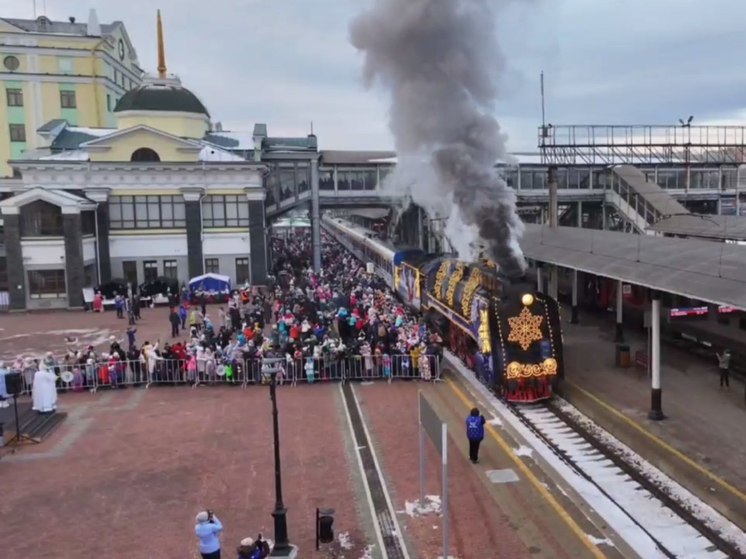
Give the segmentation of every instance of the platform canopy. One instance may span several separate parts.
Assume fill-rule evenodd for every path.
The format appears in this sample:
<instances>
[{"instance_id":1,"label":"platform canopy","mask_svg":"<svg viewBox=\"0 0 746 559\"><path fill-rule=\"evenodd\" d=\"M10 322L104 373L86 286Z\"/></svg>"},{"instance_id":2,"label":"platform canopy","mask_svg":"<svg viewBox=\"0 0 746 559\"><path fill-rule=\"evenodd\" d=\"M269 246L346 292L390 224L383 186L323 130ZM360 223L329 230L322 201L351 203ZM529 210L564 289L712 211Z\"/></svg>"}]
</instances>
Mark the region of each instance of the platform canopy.
<instances>
[{"instance_id":1,"label":"platform canopy","mask_svg":"<svg viewBox=\"0 0 746 559\"><path fill-rule=\"evenodd\" d=\"M551 229L547 226L526 223L526 230L521 245L527 258L534 260L646 287L714 304L727 305L746 311L746 246L691 239L670 238L617 232L566 227Z\"/></svg>"},{"instance_id":2,"label":"platform canopy","mask_svg":"<svg viewBox=\"0 0 746 559\"><path fill-rule=\"evenodd\" d=\"M690 215L676 215L662 219L649 228L655 232L667 234L705 238L721 240L726 239L741 241L746 241L746 216L728 216L692 214Z\"/></svg>"}]
</instances>

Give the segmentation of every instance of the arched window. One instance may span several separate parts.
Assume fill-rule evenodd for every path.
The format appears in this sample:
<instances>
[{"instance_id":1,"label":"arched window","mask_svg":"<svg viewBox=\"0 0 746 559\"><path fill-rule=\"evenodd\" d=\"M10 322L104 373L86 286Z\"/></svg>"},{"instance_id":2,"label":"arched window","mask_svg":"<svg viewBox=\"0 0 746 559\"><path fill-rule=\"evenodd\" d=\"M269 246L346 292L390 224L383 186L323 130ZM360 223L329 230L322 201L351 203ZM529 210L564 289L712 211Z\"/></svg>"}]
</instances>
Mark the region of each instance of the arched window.
<instances>
[{"instance_id":1,"label":"arched window","mask_svg":"<svg viewBox=\"0 0 746 559\"><path fill-rule=\"evenodd\" d=\"M152 149L148 148L139 148L132 153L131 158L131 162L160 162L160 158L157 152Z\"/></svg>"}]
</instances>

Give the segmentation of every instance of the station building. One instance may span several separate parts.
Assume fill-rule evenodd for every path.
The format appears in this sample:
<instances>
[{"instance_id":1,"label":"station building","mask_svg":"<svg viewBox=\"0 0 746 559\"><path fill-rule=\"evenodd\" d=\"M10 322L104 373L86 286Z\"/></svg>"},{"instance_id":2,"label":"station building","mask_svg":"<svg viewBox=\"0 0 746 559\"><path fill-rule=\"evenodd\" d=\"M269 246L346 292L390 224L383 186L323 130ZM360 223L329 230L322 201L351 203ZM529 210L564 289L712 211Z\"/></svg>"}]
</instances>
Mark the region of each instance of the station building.
<instances>
[{"instance_id":1,"label":"station building","mask_svg":"<svg viewBox=\"0 0 746 559\"><path fill-rule=\"evenodd\" d=\"M43 138L38 137L36 131L52 119L66 119L72 126L91 127L115 127L114 109L119 99L128 91L141 83L142 73L134 47L122 22L99 23L96 11L91 9L86 22L80 22L71 16L68 21L53 21L43 15L35 19L0 18L0 81L2 81L4 105L0 111L0 176L10 176L14 171L7 161L20 158L23 153L43 145Z\"/></svg>"},{"instance_id":2,"label":"station building","mask_svg":"<svg viewBox=\"0 0 746 559\"><path fill-rule=\"evenodd\" d=\"M254 135L240 135L211 130L210 114L200 99L167 71L160 40L158 75L145 77L143 83L121 96L113 110L116 128L80 127L63 118L50 120L37 130L43 147L25 152L9 162L18 177L0 185L0 213L3 221L0 266L0 290L6 291L9 310L48 308L78 308L84 305L83 289L121 278L134 285L162 275L182 282L208 271L230 276L234 284L266 282L267 268L264 179L279 164L278 153L284 154L283 167L310 176L310 166L299 165L296 154L316 152L315 137L287 140L266 137L266 125L256 125ZM261 162L265 154L270 164Z\"/></svg>"}]
</instances>

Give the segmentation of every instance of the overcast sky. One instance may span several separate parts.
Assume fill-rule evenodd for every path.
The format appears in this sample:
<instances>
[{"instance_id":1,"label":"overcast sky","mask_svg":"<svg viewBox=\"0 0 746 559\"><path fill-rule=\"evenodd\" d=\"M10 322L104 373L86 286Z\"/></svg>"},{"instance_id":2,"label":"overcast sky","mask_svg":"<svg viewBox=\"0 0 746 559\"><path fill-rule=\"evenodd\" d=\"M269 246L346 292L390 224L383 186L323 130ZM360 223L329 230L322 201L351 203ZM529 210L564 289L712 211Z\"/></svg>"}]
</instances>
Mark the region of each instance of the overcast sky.
<instances>
[{"instance_id":1,"label":"overcast sky","mask_svg":"<svg viewBox=\"0 0 746 559\"><path fill-rule=\"evenodd\" d=\"M509 66L500 78L503 93L496 115L508 134L510 151L535 151L537 127L541 122L539 72L545 70L548 121L554 123L605 124L672 123L693 113L696 123L721 122L743 123L746 119L746 0L495 0L505 5L498 17L499 41ZM61 20L73 15L86 22L89 7L96 7L101 22L124 21L143 68L152 72L156 67L155 10L160 6L164 19L168 68L204 101L215 121L221 121L225 129L251 130L255 122L267 122L270 135L305 135L312 121L322 149L392 149L393 142L387 128L386 94L378 90L366 91L360 79L362 59L348 41L348 23L370 0L46 0L46 16ZM33 17L33 0L0 0L0 17ZM45 0L36 0L38 14L43 13Z\"/></svg>"}]
</instances>

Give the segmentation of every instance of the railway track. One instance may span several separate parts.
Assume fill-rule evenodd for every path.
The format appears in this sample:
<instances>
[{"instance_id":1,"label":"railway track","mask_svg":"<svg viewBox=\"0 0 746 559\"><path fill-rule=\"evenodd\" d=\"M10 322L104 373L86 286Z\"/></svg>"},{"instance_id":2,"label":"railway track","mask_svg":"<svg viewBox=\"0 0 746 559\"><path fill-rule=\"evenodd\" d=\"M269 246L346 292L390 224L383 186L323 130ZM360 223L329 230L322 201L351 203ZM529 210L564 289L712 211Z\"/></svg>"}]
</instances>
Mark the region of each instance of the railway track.
<instances>
[{"instance_id":1,"label":"railway track","mask_svg":"<svg viewBox=\"0 0 746 559\"><path fill-rule=\"evenodd\" d=\"M662 489L609 450L588 431L584 429L551 403L546 404L512 405L507 408L562 461L580 477L593 486L602 497L603 506L618 509L626 518L628 522L652 540L660 552L660 557L675 558L687 558L692 557L708 559L744 557L735 546L721 537L672 498Z\"/></svg>"}]
</instances>

